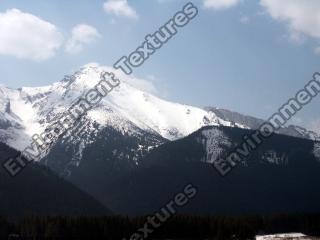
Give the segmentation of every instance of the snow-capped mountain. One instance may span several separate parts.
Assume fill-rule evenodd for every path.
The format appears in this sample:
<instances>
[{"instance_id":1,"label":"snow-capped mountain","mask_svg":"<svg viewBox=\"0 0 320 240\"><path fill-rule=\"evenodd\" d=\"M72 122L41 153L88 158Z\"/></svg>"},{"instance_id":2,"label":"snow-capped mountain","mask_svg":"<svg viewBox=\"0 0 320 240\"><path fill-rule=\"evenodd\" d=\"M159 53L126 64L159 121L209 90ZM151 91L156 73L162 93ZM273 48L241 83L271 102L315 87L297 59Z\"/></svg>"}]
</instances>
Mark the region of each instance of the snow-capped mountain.
<instances>
[{"instance_id":1,"label":"snow-capped mountain","mask_svg":"<svg viewBox=\"0 0 320 240\"><path fill-rule=\"evenodd\" d=\"M113 90L106 98L101 101L97 107L89 111L86 117L88 122L97 124L101 128L110 126L124 133L130 133L134 128L158 135L166 139L172 140L183 137L206 125L216 125L245 127L238 123L233 124L218 117L214 113L206 111L202 109L190 106L169 102L133 87L130 83L131 78L123 75L120 72L117 76L121 82L120 86ZM73 75L67 77L61 81L45 87L11 89L0 86L0 136L2 141L19 150L23 150L31 141L32 134L39 134L43 132L49 124L60 117L66 112L73 102L95 86L100 80L100 76L103 71L114 71L110 68L91 64L85 66ZM95 129L87 129L88 133Z\"/></svg>"},{"instance_id":2,"label":"snow-capped mountain","mask_svg":"<svg viewBox=\"0 0 320 240\"><path fill-rule=\"evenodd\" d=\"M78 99L96 86L100 81L101 73L108 71L114 72L121 83L101 101L98 105L89 111L44 152L39 160L83 190L107 205L113 206L119 203L119 199L131 199L121 194L131 194L138 197L130 191L122 191L141 181L145 184L153 183L153 172L148 171L148 164L161 173L155 183L161 183L164 175L172 171L169 179L174 181L176 176L192 173L195 178L201 178L203 174L186 163L198 163L201 168L205 168L211 163L234 147L242 142L242 136L251 132L256 129L259 121L253 118L249 120L239 114L222 114L220 110L204 109L166 101L136 87L134 83L137 79L131 76L127 76L108 67L103 67L96 64L90 64L85 66L71 76L67 76L62 80L46 87L10 89L0 85L0 141L5 143L18 150L22 150L31 143L33 134L42 134L47 127L61 118L73 104ZM266 142L252 157L260 162L275 165L287 165L288 160L304 158L319 159L319 143L303 139L310 137L296 131L299 138L277 135L271 140ZM130 208L132 203L141 200L133 199L130 203L124 202L125 206ZM139 172L148 176L131 179ZM281 133L291 135L284 129ZM188 170L183 170L185 164ZM124 176L128 181L122 181ZM210 175L212 170L210 166Z\"/></svg>"},{"instance_id":3,"label":"snow-capped mountain","mask_svg":"<svg viewBox=\"0 0 320 240\"><path fill-rule=\"evenodd\" d=\"M62 143L67 143L74 148L71 158L81 159L83 150L88 144L92 144L98 136L101 129L112 128L123 134L134 136L141 136L147 133L156 136L157 140L144 146L138 145L137 150L152 148L162 143L164 139L173 140L186 136L204 126L226 126L253 129L257 128L264 120L244 116L240 114L215 108L207 108L203 109L167 101L134 87L132 83L137 78L127 76L115 70L116 75L122 83L106 97L79 122L63 137ZM64 79L49 86L32 88L26 87L14 90L0 85L0 141L18 150L22 150L32 142L32 136L44 132L46 128L66 112L76 100L99 83L102 71L115 71L111 68L99 66L98 64L88 64L70 76L66 76ZM312 139L311 132L297 126L291 126L280 131L284 134ZM47 155L50 150L41 156Z\"/></svg>"}]
</instances>

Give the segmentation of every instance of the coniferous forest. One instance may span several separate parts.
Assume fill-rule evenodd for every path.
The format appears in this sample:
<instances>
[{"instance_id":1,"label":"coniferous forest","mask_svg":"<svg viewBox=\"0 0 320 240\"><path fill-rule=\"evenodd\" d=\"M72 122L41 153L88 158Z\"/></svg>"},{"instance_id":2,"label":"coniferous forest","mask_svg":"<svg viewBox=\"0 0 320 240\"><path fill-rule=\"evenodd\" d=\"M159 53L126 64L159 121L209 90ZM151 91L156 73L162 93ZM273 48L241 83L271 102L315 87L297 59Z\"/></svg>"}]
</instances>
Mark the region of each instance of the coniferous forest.
<instances>
[{"instance_id":1,"label":"coniferous forest","mask_svg":"<svg viewBox=\"0 0 320 240\"><path fill-rule=\"evenodd\" d=\"M148 236L148 239L215 239L219 240L236 239L254 239L256 235L271 234L289 232L301 232L309 236L320 237L320 214L304 215L306 214L296 214L294 215L252 216L233 217L207 216L198 216L178 215L173 217L163 225ZM58 239L130 239L131 235L144 226L147 217L130 218L121 216L108 216L99 218L77 217L73 218L65 217L28 217L16 222L10 222L3 218L0 219L0 239L33 239L35 240Z\"/></svg>"}]
</instances>

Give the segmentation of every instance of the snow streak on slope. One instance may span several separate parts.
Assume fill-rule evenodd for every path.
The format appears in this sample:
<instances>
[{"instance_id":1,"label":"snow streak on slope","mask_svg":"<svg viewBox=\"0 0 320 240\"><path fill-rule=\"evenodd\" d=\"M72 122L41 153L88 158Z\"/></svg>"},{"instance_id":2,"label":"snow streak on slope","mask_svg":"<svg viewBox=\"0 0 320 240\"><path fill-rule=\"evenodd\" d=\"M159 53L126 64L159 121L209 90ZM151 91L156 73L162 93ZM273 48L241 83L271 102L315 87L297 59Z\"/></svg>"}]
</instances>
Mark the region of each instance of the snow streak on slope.
<instances>
[{"instance_id":1,"label":"snow streak on slope","mask_svg":"<svg viewBox=\"0 0 320 240\"><path fill-rule=\"evenodd\" d=\"M120 86L115 89L92 110L88 112L87 117L91 123L97 123L101 128L109 126L115 128L125 134L132 132L132 125L141 130L157 134L167 139L172 140L183 137L204 126L210 125L217 126L221 125L226 126L233 126L230 122L220 119L213 113L195 107L169 102L133 87L131 83L137 80L133 77L129 77L121 73L116 71L117 76L121 82ZM31 142L32 135L42 133L46 127L62 116L72 104L76 100L99 83L102 71L115 71L111 68L107 67L101 67L96 64L89 64L84 67L73 75L61 81L46 87L28 88L24 88L17 90L12 90L7 88L1 87L0 92L1 121L12 124L7 128L1 127L1 139L6 143L19 150L21 150ZM90 128L86 129L90 135ZM238 124L235 126L244 127Z\"/></svg>"},{"instance_id":2,"label":"snow streak on slope","mask_svg":"<svg viewBox=\"0 0 320 240\"><path fill-rule=\"evenodd\" d=\"M212 163L214 163L224 152L224 151L232 146L231 140L227 137L221 129L213 128L211 129L207 129L202 131L202 136L203 138L201 139L202 143L205 147L205 150L206 154L205 159L202 159L203 162Z\"/></svg>"},{"instance_id":3,"label":"snow streak on slope","mask_svg":"<svg viewBox=\"0 0 320 240\"><path fill-rule=\"evenodd\" d=\"M301 233L286 233L284 234L276 234L272 235L256 236L256 240L307 240L312 239L311 237L307 237L307 236Z\"/></svg>"}]
</instances>

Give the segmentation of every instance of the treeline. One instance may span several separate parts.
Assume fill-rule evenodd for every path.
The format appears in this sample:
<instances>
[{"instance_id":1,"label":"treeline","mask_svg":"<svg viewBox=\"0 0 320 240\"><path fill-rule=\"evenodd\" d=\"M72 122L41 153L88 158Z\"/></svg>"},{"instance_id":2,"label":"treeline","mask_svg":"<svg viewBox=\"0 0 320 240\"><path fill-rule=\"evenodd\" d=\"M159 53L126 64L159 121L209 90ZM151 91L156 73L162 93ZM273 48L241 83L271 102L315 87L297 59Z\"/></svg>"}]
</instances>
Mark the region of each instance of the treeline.
<instances>
[{"instance_id":1,"label":"treeline","mask_svg":"<svg viewBox=\"0 0 320 240\"><path fill-rule=\"evenodd\" d=\"M308 215L297 214L295 215L259 216L235 217L228 217L210 216L206 217L200 216L187 216L183 215L175 216L158 229L151 234L149 239L215 239L219 240L238 239L254 239L255 235L292 232L301 232L308 235L315 236L320 236L320 214ZM111 217L91 218L81 217L77 218L59 217L30 217L15 223L11 223L0 217L0 239L13 239L18 240L31 239L35 240L58 239L110 239L121 240L124 238L129 239L131 235L144 226L147 217L132 218L116 216Z\"/></svg>"}]
</instances>

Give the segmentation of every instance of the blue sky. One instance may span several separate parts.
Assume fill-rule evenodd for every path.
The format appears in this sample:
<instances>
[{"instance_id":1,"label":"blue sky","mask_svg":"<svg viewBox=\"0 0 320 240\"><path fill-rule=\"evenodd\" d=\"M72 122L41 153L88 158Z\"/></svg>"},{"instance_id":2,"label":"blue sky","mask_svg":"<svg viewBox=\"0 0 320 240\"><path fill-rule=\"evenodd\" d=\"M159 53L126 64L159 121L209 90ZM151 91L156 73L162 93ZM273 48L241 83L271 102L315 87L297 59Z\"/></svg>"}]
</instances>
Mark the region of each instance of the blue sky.
<instances>
[{"instance_id":1,"label":"blue sky","mask_svg":"<svg viewBox=\"0 0 320 240\"><path fill-rule=\"evenodd\" d=\"M320 70L320 22L317 17L320 13L320 0L193 0L199 11L198 16L193 20L163 47L148 59L141 67L134 69L134 75L146 80L146 88L151 89L155 94L168 100L198 106L216 106L263 118L270 116L310 80L313 73ZM28 1L16 0L2 0L0 4L0 61L2 68L0 83L13 88L24 86L44 86L60 80L65 75L71 73L87 63L96 62L102 65L113 65L122 55L128 55L142 43L146 35L154 33L159 27L167 22L188 1L180 0L72 0L64 1L32 0ZM312 128L320 129L319 98L304 108L294 119L294 123ZM20 27L10 26L18 22Z\"/></svg>"}]
</instances>

